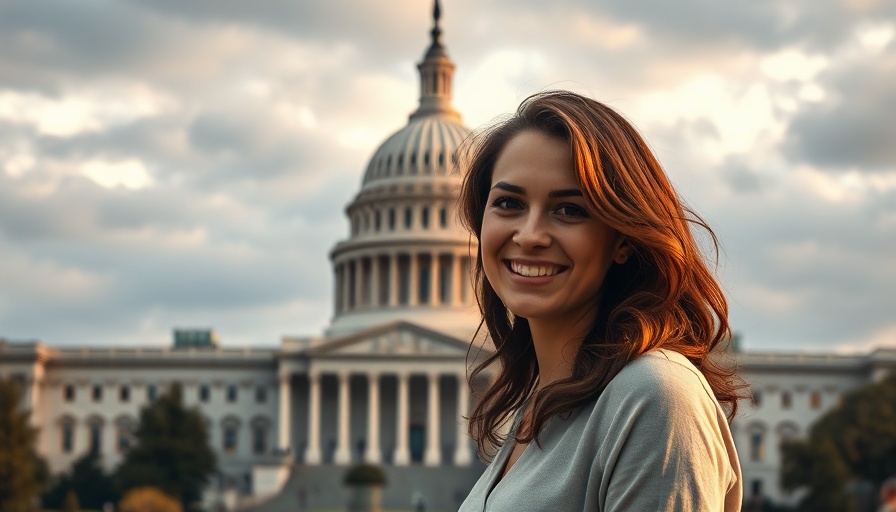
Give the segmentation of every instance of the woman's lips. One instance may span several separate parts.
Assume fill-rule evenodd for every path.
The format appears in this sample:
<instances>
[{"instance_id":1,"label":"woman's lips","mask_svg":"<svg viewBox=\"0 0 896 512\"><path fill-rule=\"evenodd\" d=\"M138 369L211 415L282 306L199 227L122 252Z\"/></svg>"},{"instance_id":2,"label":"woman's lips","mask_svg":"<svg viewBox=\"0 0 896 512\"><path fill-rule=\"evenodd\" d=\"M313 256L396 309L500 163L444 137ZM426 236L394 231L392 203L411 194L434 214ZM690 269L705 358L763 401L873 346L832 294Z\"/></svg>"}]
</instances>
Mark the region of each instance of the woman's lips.
<instances>
[{"instance_id":1,"label":"woman's lips","mask_svg":"<svg viewBox=\"0 0 896 512\"><path fill-rule=\"evenodd\" d=\"M568 267L551 263L543 262L523 262L512 260L505 260L505 264L511 272L517 275L528 278L543 277L551 277L565 271Z\"/></svg>"}]
</instances>

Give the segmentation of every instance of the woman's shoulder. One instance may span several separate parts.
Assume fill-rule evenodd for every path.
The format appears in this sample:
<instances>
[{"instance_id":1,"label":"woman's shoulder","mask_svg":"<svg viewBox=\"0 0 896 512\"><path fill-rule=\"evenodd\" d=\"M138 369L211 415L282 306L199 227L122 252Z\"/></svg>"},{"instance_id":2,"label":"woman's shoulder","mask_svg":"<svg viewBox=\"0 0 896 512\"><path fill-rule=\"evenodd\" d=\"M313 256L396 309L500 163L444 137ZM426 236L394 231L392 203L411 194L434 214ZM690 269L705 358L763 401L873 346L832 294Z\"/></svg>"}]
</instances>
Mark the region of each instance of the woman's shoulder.
<instances>
[{"instance_id":1,"label":"woman's shoulder","mask_svg":"<svg viewBox=\"0 0 896 512\"><path fill-rule=\"evenodd\" d=\"M646 352L627 364L608 385L605 392L611 395L636 397L641 400L659 400L666 402L693 401L704 397L714 402L714 394L702 373L683 355L672 350L659 348Z\"/></svg>"}]
</instances>

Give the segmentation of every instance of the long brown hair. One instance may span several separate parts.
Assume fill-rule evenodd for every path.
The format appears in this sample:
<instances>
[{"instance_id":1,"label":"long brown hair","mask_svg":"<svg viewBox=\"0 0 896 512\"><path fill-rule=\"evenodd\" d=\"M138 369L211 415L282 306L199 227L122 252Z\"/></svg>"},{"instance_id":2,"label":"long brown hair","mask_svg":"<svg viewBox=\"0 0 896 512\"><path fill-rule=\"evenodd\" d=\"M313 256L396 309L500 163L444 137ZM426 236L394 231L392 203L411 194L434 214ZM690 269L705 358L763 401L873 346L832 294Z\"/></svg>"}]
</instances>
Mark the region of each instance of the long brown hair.
<instances>
[{"instance_id":1,"label":"long brown hair","mask_svg":"<svg viewBox=\"0 0 896 512\"><path fill-rule=\"evenodd\" d=\"M648 350L662 347L682 353L702 372L731 421L736 411L741 385L733 368L715 364L708 354L730 335L726 298L707 265L692 234L691 225L706 230L717 255L718 245L714 233L698 215L684 206L645 141L625 118L604 104L571 92L554 91L536 94L523 101L515 115L471 139L461 157L465 175L459 202L461 220L478 241L496 159L509 141L524 130L535 130L568 142L580 187L602 222L619 232L634 249L625 263L612 265L602 284L599 312L576 355L571 376L553 383L536 392L538 368L527 319L509 313L483 273L481 249L477 254L473 279L480 310L495 351L475 366L469 382L497 361L497 375L470 416L470 431L485 459L505 441L498 429L530 399L531 423L516 433L516 440L524 444L536 439L548 418L568 412L597 397L625 365Z\"/></svg>"}]
</instances>

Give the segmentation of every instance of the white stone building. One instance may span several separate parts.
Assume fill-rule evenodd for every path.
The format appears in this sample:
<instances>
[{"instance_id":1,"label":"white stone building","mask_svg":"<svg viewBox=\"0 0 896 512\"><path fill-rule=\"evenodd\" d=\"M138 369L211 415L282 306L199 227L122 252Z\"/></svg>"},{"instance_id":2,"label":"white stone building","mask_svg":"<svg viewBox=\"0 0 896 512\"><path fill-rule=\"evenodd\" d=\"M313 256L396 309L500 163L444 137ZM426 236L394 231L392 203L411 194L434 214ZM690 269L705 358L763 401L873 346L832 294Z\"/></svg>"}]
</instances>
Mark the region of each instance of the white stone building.
<instances>
[{"instance_id":1,"label":"white stone building","mask_svg":"<svg viewBox=\"0 0 896 512\"><path fill-rule=\"evenodd\" d=\"M461 177L451 171L455 152L469 132L451 105L453 66L441 42L437 14L431 42L420 65L421 101L406 126L387 139L375 152L367 168L360 191L347 208L351 235L331 250L335 285L334 319L324 336L308 338L285 337L278 348L218 347L211 332L179 333L181 343L172 348L56 347L39 342L0 341L0 378L18 379L26 390L22 404L33 411L32 420L40 428L39 449L54 473L65 470L92 445L98 445L107 469L117 466L128 447L141 408L175 381L183 383L186 404L197 406L206 419L219 460L221 477L211 487L251 496L278 494L264 506L269 510L295 510L298 502L313 507L341 507L340 478L347 465L365 460L385 466L391 482L384 497L387 508L409 508L412 494L426 496L429 510L454 510L483 468L466 433L465 419L471 397L465 384L470 339L478 321L469 281L472 248L453 211ZM803 435L814 420L835 405L843 393L871 381L896 365L896 349L887 349L860 356L743 354L735 355L758 398L759 406L744 405L733 426L744 473L746 495L757 490L777 500L793 500L778 490L778 440ZM203 338L196 344L189 340L193 334Z\"/></svg>"},{"instance_id":2,"label":"white stone building","mask_svg":"<svg viewBox=\"0 0 896 512\"><path fill-rule=\"evenodd\" d=\"M792 504L799 496L780 490L779 481L781 458L779 445L782 440L805 438L815 421L838 404L844 394L859 387L875 382L896 368L896 348L881 348L866 354L854 355L817 354L737 353L736 357L744 380L750 384L757 405L743 402L732 427L743 473L745 497L757 493L762 494L779 503Z\"/></svg>"}]
</instances>

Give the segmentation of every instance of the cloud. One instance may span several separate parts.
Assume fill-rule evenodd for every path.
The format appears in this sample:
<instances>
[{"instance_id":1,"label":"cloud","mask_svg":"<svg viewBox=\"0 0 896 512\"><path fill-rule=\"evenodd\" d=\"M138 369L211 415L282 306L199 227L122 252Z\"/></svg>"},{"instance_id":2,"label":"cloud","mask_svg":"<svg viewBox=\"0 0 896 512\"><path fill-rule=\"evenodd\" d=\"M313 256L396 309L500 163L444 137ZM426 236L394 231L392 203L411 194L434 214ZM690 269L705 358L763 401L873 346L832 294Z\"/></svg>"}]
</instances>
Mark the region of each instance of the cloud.
<instances>
[{"instance_id":1,"label":"cloud","mask_svg":"<svg viewBox=\"0 0 896 512\"><path fill-rule=\"evenodd\" d=\"M362 174L377 145L406 123L418 100L415 66L429 42L430 2L299 2L222 0L210 6L188 2L55 2L52 8L26 1L0 2L0 250L10 257L0 273L0 336L43 338L54 345L168 343L174 326L215 326L226 343L275 345L281 335L320 333L332 312L329 250L348 233L343 208L359 190ZM609 103L640 126L684 198L714 226L723 244L721 276L731 298L733 323L751 349L823 349L885 343L896 328L886 307L895 287L896 186L889 112L896 110L896 5L872 0L824 0L810 4L746 2L727 4L696 0L667 5L569 0L557 3L459 0L443 6L444 41L457 65L454 102L472 128L513 110L524 96L549 88L573 88Z\"/></svg>"},{"instance_id":2,"label":"cloud","mask_svg":"<svg viewBox=\"0 0 896 512\"><path fill-rule=\"evenodd\" d=\"M886 54L874 54L850 59L835 66L820 77L821 85L827 99L813 104L803 109L792 119L788 131L790 136L785 150L793 162L805 161L832 172L841 172L858 169L864 172L882 173L896 173L896 130L890 114L896 110L896 54L892 50Z\"/></svg>"}]
</instances>

